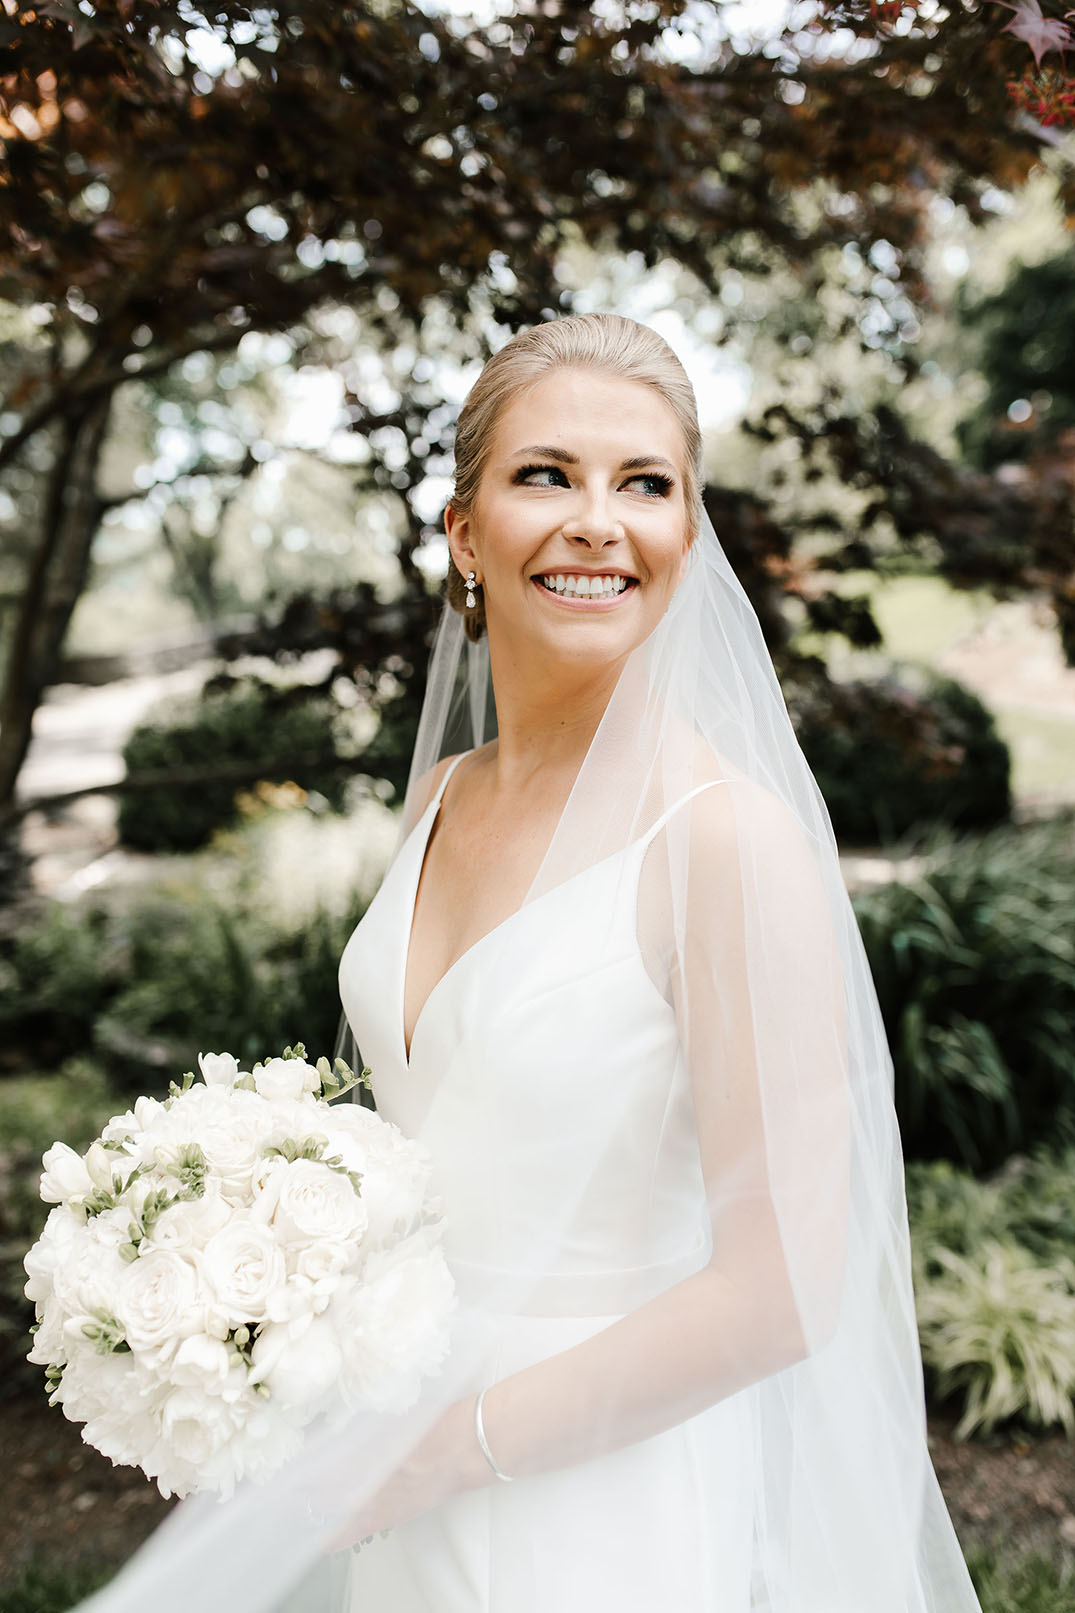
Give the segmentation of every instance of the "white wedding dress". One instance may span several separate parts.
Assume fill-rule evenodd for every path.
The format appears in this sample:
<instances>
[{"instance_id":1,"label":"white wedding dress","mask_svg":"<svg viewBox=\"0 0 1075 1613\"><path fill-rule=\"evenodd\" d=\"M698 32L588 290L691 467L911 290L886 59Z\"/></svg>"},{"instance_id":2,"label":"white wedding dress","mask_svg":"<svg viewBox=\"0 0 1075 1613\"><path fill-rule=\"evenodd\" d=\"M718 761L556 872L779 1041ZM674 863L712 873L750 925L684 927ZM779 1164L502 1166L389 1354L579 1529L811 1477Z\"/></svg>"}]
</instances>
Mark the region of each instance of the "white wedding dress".
<instances>
[{"instance_id":1,"label":"white wedding dress","mask_svg":"<svg viewBox=\"0 0 1075 1613\"><path fill-rule=\"evenodd\" d=\"M480 1363L472 1388L493 1382L588 1337L702 1266L709 1256L709 1225L690 1096L673 1010L649 977L635 934L640 867L662 822L641 839L524 905L461 956L435 987L420 1013L407 1057L403 1024L404 973L418 882L450 767L343 952L338 975L343 1006L371 1076L378 1111L429 1148L445 1214L447 1250L460 1295L459 1336ZM752 1597L755 1431L749 1396L743 1392L666 1432L584 1464L467 1493L363 1547L353 1559L351 1605L355 1613L741 1613L768 1603ZM521 1298L493 1311L470 1300L501 1278L509 1295L514 1273ZM543 1235L551 1197L573 1206L551 1249ZM627 1091L633 1108L611 1148L609 1118Z\"/></svg>"}]
</instances>

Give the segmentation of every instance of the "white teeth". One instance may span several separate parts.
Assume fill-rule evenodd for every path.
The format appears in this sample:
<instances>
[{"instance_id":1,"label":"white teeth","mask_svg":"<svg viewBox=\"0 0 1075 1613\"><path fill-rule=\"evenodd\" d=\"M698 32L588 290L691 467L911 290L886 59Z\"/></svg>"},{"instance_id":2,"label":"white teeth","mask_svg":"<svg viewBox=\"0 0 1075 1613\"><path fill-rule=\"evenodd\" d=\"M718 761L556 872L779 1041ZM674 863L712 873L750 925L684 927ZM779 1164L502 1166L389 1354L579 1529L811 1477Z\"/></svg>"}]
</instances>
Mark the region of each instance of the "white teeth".
<instances>
[{"instance_id":1,"label":"white teeth","mask_svg":"<svg viewBox=\"0 0 1075 1613\"><path fill-rule=\"evenodd\" d=\"M598 597L609 598L617 596L628 587L628 579L622 575L608 576L597 576L562 574L546 574L539 579L547 589L565 597Z\"/></svg>"}]
</instances>

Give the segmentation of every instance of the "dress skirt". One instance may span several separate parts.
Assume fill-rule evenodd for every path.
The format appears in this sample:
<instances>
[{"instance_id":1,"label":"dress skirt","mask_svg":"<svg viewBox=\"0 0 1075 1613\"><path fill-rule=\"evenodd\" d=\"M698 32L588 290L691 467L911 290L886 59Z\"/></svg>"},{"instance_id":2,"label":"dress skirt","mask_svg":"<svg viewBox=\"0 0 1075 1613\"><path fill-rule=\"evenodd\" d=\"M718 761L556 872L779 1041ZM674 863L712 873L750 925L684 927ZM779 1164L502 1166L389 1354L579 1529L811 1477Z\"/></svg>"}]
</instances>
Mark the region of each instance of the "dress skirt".
<instances>
[{"instance_id":1,"label":"dress skirt","mask_svg":"<svg viewBox=\"0 0 1075 1613\"><path fill-rule=\"evenodd\" d=\"M350 1579L350 1613L750 1613L753 1548L753 1442L748 1396L736 1395L666 1432L573 1467L469 1491L354 1551ZM616 1321L617 1317L476 1316L471 1312L464 1325L480 1327L488 1342L486 1382L491 1383L568 1348Z\"/></svg>"}]
</instances>

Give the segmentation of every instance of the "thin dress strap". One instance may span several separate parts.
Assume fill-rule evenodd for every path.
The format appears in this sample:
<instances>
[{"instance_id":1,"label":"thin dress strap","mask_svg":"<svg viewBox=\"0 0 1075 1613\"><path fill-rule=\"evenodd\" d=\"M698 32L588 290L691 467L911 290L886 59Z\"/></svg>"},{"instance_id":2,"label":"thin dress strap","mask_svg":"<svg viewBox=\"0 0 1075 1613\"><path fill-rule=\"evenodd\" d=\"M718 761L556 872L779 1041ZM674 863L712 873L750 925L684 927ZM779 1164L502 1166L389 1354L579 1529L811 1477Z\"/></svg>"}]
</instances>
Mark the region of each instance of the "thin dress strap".
<instances>
[{"instance_id":1,"label":"thin dress strap","mask_svg":"<svg viewBox=\"0 0 1075 1613\"><path fill-rule=\"evenodd\" d=\"M439 806L449 781L460 762L467 756L473 753L469 751L464 751L455 756L445 770L435 792L424 810L428 812L430 808L435 805Z\"/></svg>"},{"instance_id":2,"label":"thin dress strap","mask_svg":"<svg viewBox=\"0 0 1075 1613\"><path fill-rule=\"evenodd\" d=\"M648 847L653 840L678 810L704 791L729 782L726 778L709 781L697 786L665 810L647 832L634 843L642 850Z\"/></svg>"}]
</instances>

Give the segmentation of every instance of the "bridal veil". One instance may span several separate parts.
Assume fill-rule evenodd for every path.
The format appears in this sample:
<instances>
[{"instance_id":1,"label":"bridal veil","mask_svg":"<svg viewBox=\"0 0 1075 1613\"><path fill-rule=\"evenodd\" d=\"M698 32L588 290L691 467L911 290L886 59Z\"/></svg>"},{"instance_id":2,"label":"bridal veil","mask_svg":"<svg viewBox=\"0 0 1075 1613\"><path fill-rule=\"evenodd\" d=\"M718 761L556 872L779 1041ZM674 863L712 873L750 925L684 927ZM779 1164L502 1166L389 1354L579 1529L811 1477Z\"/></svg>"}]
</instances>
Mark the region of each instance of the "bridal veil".
<instances>
[{"instance_id":1,"label":"bridal veil","mask_svg":"<svg viewBox=\"0 0 1075 1613\"><path fill-rule=\"evenodd\" d=\"M753 1534L752 1606L763 1613L975 1613L979 1606L929 1459L900 1146L885 1036L824 804L797 744L756 618L705 518L670 606L649 639L628 657L525 902L535 902L649 834L637 896L637 943L653 984L674 1008L690 1077L708 1207L701 1260L719 1285L720 1307L700 1318L695 1382L650 1383L650 1395L667 1394L668 1424L729 1396L741 1396L753 1451L744 1469ZM256 1613L282 1604L328 1610L343 1596L344 1557L325 1554L325 1544L473 1374L464 1340L406 1417L357 1416L342 1428L320 1430L279 1476L222 1504L206 1498L184 1503L117 1579L89 1604L96 1613ZM440 757L482 743L496 731L485 645L467 640L461 616L446 606L436 641L404 818L405 828L422 808L427 772ZM624 1158L623 1131L647 1110L624 1091L586 1184L561 1180L555 1134L547 1139L547 1210L522 1259L486 1278L486 1292L467 1297L494 1310L535 1308L548 1273L557 1271L580 1194L607 1192L601 1159ZM657 1148L660 1137L638 1135L637 1153Z\"/></svg>"}]
</instances>

